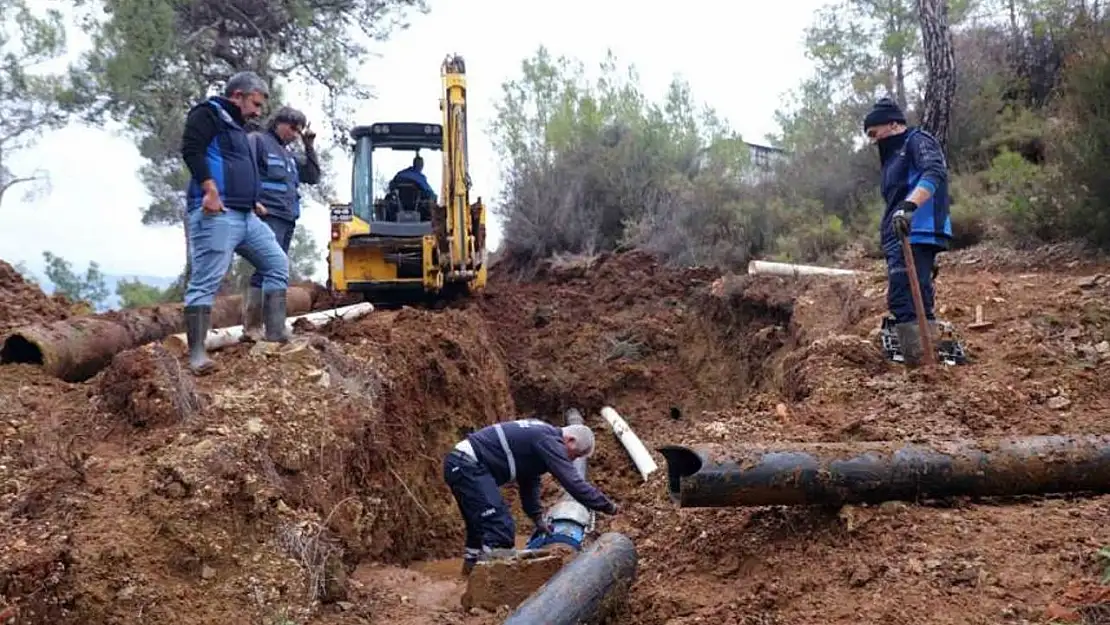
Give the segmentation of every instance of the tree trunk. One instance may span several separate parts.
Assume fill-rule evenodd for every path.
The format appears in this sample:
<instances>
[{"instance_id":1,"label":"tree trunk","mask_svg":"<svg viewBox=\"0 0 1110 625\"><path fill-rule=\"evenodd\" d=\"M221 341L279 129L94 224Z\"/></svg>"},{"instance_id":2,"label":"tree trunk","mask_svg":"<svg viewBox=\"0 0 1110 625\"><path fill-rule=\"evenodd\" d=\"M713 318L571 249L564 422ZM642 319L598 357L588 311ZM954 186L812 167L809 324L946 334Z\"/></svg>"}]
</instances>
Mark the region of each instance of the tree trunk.
<instances>
[{"instance_id":1,"label":"tree trunk","mask_svg":"<svg viewBox=\"0 0 1110 625\"><path fill-rule=\"evenodd\" d=\"M942 146L946 149L952 103L954 97L956 82L953 44L948 22L948 0L919 0L919 16L927 69L927 81L925 93L925 103L922 126L937 138Z\"/></svg>"}]
</instances>

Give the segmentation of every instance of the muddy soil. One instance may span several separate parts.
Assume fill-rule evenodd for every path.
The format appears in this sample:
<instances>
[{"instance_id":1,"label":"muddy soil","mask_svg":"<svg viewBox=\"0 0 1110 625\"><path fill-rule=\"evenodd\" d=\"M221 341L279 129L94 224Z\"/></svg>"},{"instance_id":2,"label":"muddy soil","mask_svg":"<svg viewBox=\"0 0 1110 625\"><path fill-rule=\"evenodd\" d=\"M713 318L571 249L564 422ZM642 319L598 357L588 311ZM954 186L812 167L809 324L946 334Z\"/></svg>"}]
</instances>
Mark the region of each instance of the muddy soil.
<instances>
[{"instance_id":1,"label":"muddy soil","mask_svg":"<svg viewBox=\"0 0 1110 625\"><path fill-rule=\"evenodd\" d=\"M12 265L0 260L0 337L13 328L26 324L40 322L51 322L67 318L76 313L74 304L62 295L48 296L34 284L27 282Z\"/></svg>"},{"instance_id":2,"label":"muddy soil","mask_svg":"<svg viewBox=\"0 0 1110 625\"><path fill-rule=\"evenodd\" d=\"M85 384L64 384L28 366L0 367L0 522L8 529L0 554L0 606L19 623L133 623L177 620L213 623L498 623L508 611L462 610L458 569L463 527L440 475L442 454L471 427L528 414L560 423L565 407L577 406L600 435L588 476L625 507L618 518L599 518L598 531L623 531L636 541L641 567L621 624L952 623L1096 623L1108 599L1098 580L1108 563L1097 552L1110 542L1110 497L1057 497L999 501L951 500L929 507L902 501L832 510L776 507L719 510L677 509L666 497L665 464L644 483L597 413L610 404L649 446L710 442L897 441L1003 435L1109 432L1110 264L1057 248L1028 255L980 248L945 256L938 284L939 313L956 326L973 361L936 372L909 372L881 357L876 334L886 301L882 266L861 256L847 261L861 276L835 279L721 275L709 269L668 269L639 252L553 262L528 284L494 276L487 293L456 310L379 312L280 350L242 345L219 352L220 373L197 379L181 372L181 360L153 346L121 353L107 370ZM977 303L993 326L971 331ZM531 530L509 488L522 535ZM552 503L559 491L547 478L544 495Z\"/></svg>"}]
</instances>

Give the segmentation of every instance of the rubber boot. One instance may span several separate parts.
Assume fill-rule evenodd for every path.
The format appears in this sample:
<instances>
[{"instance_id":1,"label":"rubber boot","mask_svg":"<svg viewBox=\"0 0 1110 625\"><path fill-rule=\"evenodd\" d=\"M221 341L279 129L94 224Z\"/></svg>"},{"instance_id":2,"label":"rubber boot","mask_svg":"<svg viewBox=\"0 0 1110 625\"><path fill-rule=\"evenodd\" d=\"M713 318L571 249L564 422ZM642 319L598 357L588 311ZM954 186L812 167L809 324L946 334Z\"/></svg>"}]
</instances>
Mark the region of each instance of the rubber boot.
<instances>
[{"instance_id":1,"label":"rubber boot","mask_svg":"<svg viewBox=\"0 0 1110 625\"><path fill-rule=\"evenodd\" d=\"M263 297L263 309L265 330L264 340L268 342L287 343L290 338L286 328L286 290L266 292Z\"/></svg>"},{"instance_id":2,"label":"rubber boot","mask_svg":"<svg viewBox=\"0 0 1110 625\"><path fill-rule=\"evenodd\" d=\"M468 557L464 558L461 572L463 577L468 577L473 570L478 560Z\"/></svg>"},{"instance_id":3,"label":"rubber boot","mask_svg":"<svg viewBox=\"0 0 1110 625\"><path fill-rule=\"evenodd\" d=\"M915 367L921 364L923 352L921 336L916 320L907 323L896 324L895 329L903 356L904 364L910 367Z\"/></svg>"},{"instance_id":4,"label":"rubber boot","mask_svg":"<svg viewBox=\"0 0 1110 625\"><path fill-rule=\"evenodd\" d=\"M263 316L262 312L263 304L263 293L261 287L249 287L244 300L243 318L244 336L247 340L256 342L262 339L263 333Z\"/></svg>"},{"instance_id":5,"label":"rubber boot","mask_svg":"<svg viewBox=\"0 0 1110 625\"><path fill-rule=\"evenodd\" d=\"M189 366L194 375L204 375L213 371L217 364L208 357L204 344L209 329L211 306L185 306L184 313L189 354Z\"/></svg>"}]
</instances>

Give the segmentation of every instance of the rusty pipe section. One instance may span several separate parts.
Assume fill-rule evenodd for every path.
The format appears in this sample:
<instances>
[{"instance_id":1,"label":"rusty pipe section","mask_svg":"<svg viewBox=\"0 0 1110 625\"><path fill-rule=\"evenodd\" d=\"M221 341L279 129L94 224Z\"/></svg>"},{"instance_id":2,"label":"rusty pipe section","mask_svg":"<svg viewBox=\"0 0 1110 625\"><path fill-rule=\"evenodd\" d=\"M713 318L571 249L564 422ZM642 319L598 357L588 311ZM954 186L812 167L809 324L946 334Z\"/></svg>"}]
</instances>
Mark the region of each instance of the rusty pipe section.
<instances>
[{"instance_id":1,"label":"rusty pipe section","mask_svg":"<svg viewBox=\"0 0 1110 625\"><path fill-rule=\"evenodd\" d=\"M623 534L611 532L602 535L562 568L524 602L504 621L502 625L573 625L597 622L613 613L614 609L627 601L628 591L636 575L638 557L632 540Z\"/></svg>"},{"instance_id":2,"label":"rusty pipe section","mask_svg":"<svg viewBox=\"0 0 1110 625\"><path fill-rule=\"evenodd\" d=\"M162 339L185 330L183 304L167 304L143 308L110 312L66 319L49 323L36 323L13 329L0 342L0 364L32 364L41 366L48 375L70 382L83 382L107 367L117 353ZM216 297L211 313L212 329L242 324L242 298L238 295ZM291 287L287 290L287 313L291 316L309 312L313 306L313 291L306 287Z\"/></svg>"},{"instance_id":3,"label":"rusty pipe section","mask_svg":"<svg viewBox=\"0 0 1110 625\"><path fill-rule=\"evenodd\" d=\"M1008 496L1074 492L1110 492L1110 435L1062 435L972 440L940 441L925 445L890 442L795 444L770 446L742 445L708 445L699 447L667 446L658 449L667 462L668 488L671 499L681 507L723 507L863 503L955 496Z\"/></svg>"}]
</instances>

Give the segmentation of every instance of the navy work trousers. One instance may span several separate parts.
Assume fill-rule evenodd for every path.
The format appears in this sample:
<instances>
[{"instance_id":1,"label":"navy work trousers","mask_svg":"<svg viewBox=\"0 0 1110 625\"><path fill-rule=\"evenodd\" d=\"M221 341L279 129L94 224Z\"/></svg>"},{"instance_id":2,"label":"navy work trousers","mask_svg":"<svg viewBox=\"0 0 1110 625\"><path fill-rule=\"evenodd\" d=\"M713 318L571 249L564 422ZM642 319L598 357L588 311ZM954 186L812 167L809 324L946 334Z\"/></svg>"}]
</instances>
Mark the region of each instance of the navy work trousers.
<instances>
[{"instance_id":1,"label":"navy work trousers","mask_svg":"<svg viewBox=\"0 0 1110 625\"><path fill-rule=\"evenodd\" d=\"M273 232L278 244L287 256L291 244L296 226L296 222L274 216L268 215L261 219ZM249 281L250 286L254 288L261 288L263 281L263 273L256 268Z\"/></svg>"},{"instance_id":2,"label":"navy work trousers","mask_svg":"<svg viewBox=\"0 0 1110 625\"><path fill-rule=\"evenodd\" d=\"M900 241L896 240L885 245L884 250L888 272L887 299L888 308L896 323L906 323L916 321L916 312L914 306L909 273L905 260ZM911 244L911 248L927 320L931 321L935 319L934 310L934 299L935 295L932 275L937 253L942 250L939 246L924 244Z\"/></svg>"},{"instance_id":3,"label":"navy work trousers","mask_svg":"<svg viewBox=\"0 0 1110 625\"><path fill-rule=\"evenodd\" d=\"M188 250L191 268L184 299L185 306L211 306L221 283L231 265L233 254L238 253L258 269L263 277L262 287L264 292L287 290L289 269L288 258L279 245L272 230L253 212L228 209L210 216L197 206L190 208L186 216L188 227Z\"/></svg>"},{"instance_id":4,"label":"navy work trousers","mask_svg":"<svg viewBox=\"0 0 1110 625\"><path fill-rule=\"evenodd\" d=\"M444 478L454 496L465 523L466 533L466 551L468 559L475 559L483 549L512 549L515 545L515 523L495 481L485 466L475 461L461 451L453 450L444 458Z\"/></svg>"}]
</instances>

